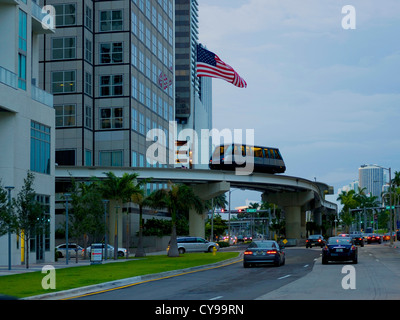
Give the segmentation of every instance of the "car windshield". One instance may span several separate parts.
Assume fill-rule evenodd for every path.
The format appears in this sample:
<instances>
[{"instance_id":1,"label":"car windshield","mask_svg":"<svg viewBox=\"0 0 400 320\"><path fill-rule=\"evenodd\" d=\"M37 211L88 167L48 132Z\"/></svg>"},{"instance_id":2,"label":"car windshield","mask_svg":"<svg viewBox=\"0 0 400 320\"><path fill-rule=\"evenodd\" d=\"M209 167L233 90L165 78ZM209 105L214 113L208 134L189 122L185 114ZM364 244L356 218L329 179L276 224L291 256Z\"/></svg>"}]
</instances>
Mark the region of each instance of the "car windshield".
<instances>
[{"instance_id":1,"label":"car windshield","mask_svg":"<svg viewBox=\"0 0 400 320\"><path fill-rule=\"evenodd\" d=\"M309 238L312 239L317 239L321 238L322 240L322 236L320 235L310 235Z\"/></svg>"},{"instance_id":2,"label":"car windshield","mask_svg":"<svg viewBox=\"0 0 400 320\"><path fill-rule=\"evenodd\" d=\"M336 237L334 238L330 238L328 241L328 245L333 245L338 244L343 245L347 245L351 244L351 238L341 237Z\"/></svg>"},{"instance_id":3,"label":"car windshield","mask_svg":"<svg viewBox=\"0 0 400 320\"><path fill-rule=\"evenodd\" d=\"M273 241L253 241L249 246L249 248L277 248L277 246L275 242Z\"/></svg>"}]
</instances>

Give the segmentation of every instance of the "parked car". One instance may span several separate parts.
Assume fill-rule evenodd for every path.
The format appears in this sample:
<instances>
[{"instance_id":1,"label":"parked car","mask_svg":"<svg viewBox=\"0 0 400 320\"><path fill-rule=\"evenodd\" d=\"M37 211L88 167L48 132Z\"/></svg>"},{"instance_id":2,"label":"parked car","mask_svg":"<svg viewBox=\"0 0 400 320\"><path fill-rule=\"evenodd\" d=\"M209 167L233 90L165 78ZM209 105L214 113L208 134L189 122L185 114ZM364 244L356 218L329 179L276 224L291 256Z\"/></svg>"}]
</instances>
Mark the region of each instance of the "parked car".
<instances>
[{"instance_id":1,"label":"parked car","mask_svg":"<svg viewBox=\"0 0 400 320\"><path fill-rule=\"evenodd\" d=\"M271 263L278 267L285 264L285 252L282 247L280 247L276 241L268 240L256 240L251 243L248 248L244 251L243 260L243 266L246 268L251 266L254 264L262 264Z\"/></svg>"},{"instance_id":2,"label":"parked car","mask_svg":"<svg viewBox=\"0 0 400 320\"><path fill-rule=\"evenodd\" d=\"M114 257L114 247L109 244L107 244L107 258L111 258ZM122 257L126 256L127 250L124 248L118 248L118 252L117 255L118 257ZM86 248L86 249L88 257L90 256L91 250L91 246L90 246ZM105 256L105 247L103 243L103 259ZM84 249L83 248L82 255L84 255Z\"/></svg>"},{"instance_id":3,"label":"parked car","mask_svg":"<svg viewBox=\"0 0 400 320\"><path fill-rule=\"evenodd\" d=\"M369 244L374 242L378 242L379 244L382 243L382 237L380 235L373 233L369 234L368 233L367 239L367 243Z\"/></svg>"},{"instance_id":4,"label":"parked car","mask_svg":"<svg viewBox=\"0 0 400 320\"><path fill-rule=\"evenodd\" d=\"M329 238L325 246L322 250L322 264L326 264L330 261L347 261L351 260L355 265L358 261L358 249L355 245L351 237L342 237L333 237Z\"/></svg>"},{"instance_id":5,"label":"parked car","mask_svg":"<svg viewBox=\"0 0 400 320\"><path fill-rule=\"evenodd\" d=\"M70 258L72 257L76 257L76 254L80 255L83 249L82 247L74 243L68 243L68 254ZM58 258L62 258L66 257L66 243L56 246L56 254Z\"/></svg>"},{"instance_id":6,"label":"parked car","mask_svg":"<svg viewBox=\"0 0 400 320\"><path fill-rule=\"evenodd\" d=\"M182 254L186 252L212 252L214 248L219 251L219 247L218 243L208 241L203 238L199 237L179 237L177 238L178 250L180 254ZM168 251L169 249L169 244L167 249Z\"/></svg>"},{"instance_id":7,"label":"parked car","mask_svg":"<svg viewBox=\"0 0 400 320\"><path fill-rule=\"evenodd\" d=\"M314 235L310 235L306 240L306 248L310 248L313 246L320 246L321 248L325 245L326 241L322 235L318 234Z\"/></svg>"},{"instance_id":8,"label":"parked car","mask_svg":"<svg viewBox=\"0 0 400 320\"><path fill-rule=\"evenodd\" d=\"M361 245L359 246L364 247L364 238L362 233L352 233L351 236L353 240L356 245Z\"/></svg>"}]
</instances>

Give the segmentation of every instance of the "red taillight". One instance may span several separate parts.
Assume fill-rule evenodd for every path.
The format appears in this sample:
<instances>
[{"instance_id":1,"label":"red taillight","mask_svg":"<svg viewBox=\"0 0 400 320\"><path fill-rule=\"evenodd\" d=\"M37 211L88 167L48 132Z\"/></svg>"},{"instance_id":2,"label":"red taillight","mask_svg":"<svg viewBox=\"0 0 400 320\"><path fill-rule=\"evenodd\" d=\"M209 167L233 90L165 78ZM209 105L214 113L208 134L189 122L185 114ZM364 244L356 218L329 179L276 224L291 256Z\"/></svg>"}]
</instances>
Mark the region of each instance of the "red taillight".
<instances>
[{"instance_id":1,"label":"red taillight","mask_svg":"<svg viewBox=\"0 0 400 320\"><path fill-rule=\"evenodd\" d=\"M267 254L275 254L278 252L275 250L269 250L268 249Z\"/></svg>"},{"instance_id":2,"label":"red taillight","mask_svg":"<svg viewBox=\"0 0 400 320\"><path fill-rule=\"evenodd\" d=\"M321 242L321 239L318 239L318 242Z\"/></svg>"},{"instance_id":3,"label":"red taillight","mask_svg":"<svg viewBox=\"0 0 400 320\"><path fill-rule=\"evenodd\" d=\"M308 238L306 241L307 242L309 242Z\"/></svg>"},{"instance_id":4,"label":"red taillight","mask_svg":"<svg viewBox=\"0 0 400 320\"><path fill-rule=\"evenodd\" d=\"M254 253L251 251L246 251L245 250L244 255L250 255Z\"/></svg>"},{"instance_id":5,"label":"red taillight","mask_svg":"<svg viewBox=\"0 0 400 320\"><path fill-rule=\"evenodd\" d=\"M371 239L371 237L366 237L369 239Z\"/></svg>"},{"instance_id":6,"label":"red taillight","mask_svg":"<svg viewBox=\"0 0 400 320\"><path fill-rule=\"evenodd\" d=\"M376 239L380 239L379 235L378 237L377 235Z\"/></svg>"}]
</instances>

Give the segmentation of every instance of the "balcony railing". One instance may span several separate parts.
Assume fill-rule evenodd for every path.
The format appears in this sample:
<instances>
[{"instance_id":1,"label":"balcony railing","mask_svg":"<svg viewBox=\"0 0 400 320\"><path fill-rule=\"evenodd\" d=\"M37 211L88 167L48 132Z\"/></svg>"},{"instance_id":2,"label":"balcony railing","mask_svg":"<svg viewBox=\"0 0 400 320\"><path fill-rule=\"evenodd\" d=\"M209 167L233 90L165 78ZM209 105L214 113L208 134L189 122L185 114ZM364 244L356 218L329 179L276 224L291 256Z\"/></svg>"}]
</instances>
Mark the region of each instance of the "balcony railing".
<instances>
[{"instance_id":1,"label":"balcony railing","mask_svg":"<svg viewBox=\"0 0 400 320\"><path fill-rule=\"evenodd\" d=\"M17 82L18 78L16 74L2 67L0 67L0 82L9 86L15 89L17 89Z\"/></svg>"},{"instance_id":2,"label":"balcony railing","mask_svg":"<svg viewBox=\"0 0 400 320\"><path fill-rule=\"evenodd\" d=\"M53 95L33 85L31 87L31 95L32 99L33 99L50 107L53 108Z\"/></svg>"}]
</instances>

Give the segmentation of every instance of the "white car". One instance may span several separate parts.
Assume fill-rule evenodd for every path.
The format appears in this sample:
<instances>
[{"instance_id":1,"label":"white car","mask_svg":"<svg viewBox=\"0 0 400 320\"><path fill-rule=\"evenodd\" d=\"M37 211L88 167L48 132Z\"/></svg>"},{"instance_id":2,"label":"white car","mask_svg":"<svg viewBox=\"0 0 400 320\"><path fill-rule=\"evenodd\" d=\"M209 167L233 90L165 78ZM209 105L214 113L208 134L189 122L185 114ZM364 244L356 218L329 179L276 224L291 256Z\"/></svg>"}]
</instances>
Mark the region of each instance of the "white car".
<instances>
[{"instance_id":1,"label":"white car","mask_svg":"<svg viewBox=\"0 0 400 320\"><path fill-rule=\"evenodd\" d=\"M108 244L107 247L107 257L110 258L114 257L114 247ZM118 257L122 257L126 256L127 252L127 249L123 248L118 248L118 254L117 252ZM91 248L91 246L90 246L86 248L87 254L89 256L90 256ZM104 244L103 245L103 258L105 257L105 253ZM82 251L82 257L84 254L85 249L82 250Z\"/></svg>"},{"instance_id":2,"label":"white car","mask_svg":"<svg viewBox=\"0 0 400 320\"><path fill-rule=\"evenodd\" d=\"M83 248L80 246L74 243L68 243L68 248L69 258L74 257L76 257L76 253L81 254L82 251L83 253ZM66 243L56 246L56 253L58 258L62 258L66 257Z\"/></svg>"},{"instance_id":3,"label":"white car","mask_svg":"<svg viewBox=\"0 0 400 320\"><path fill-rule=\"evenodd\" d=\"M204 239L205 238L195 237L178 237L177 240L178 250L180 254L182 254L186 252L212 252L214 248L219 251L219 244L214 242L210 242Z\"/></svg>"}]
</instances>

